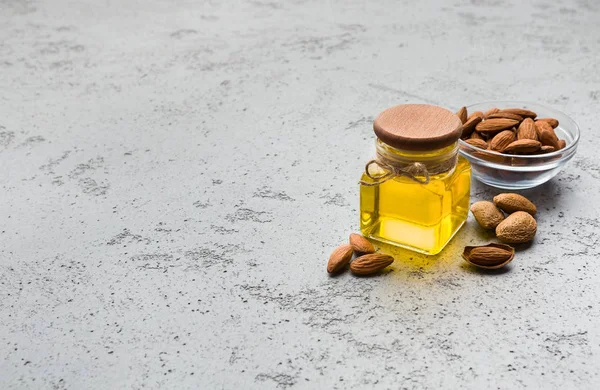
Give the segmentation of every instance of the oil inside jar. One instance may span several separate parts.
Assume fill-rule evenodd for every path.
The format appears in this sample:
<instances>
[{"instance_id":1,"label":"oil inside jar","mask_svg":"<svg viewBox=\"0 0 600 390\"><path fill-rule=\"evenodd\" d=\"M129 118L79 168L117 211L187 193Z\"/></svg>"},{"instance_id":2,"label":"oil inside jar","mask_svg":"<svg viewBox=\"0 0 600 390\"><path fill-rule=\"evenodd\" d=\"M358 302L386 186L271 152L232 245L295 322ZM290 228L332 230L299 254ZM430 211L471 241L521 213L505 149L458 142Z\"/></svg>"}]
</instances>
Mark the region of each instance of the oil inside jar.
<instances>
[{"instance_id":1,"label":"oil inside jar","mask_svg":"<svg viewBox=\"0 0 600 390\"><path fill-rule=\"evenodd\" d=\"M367 237L430 255L438 254L457 232L467 219L469 205L471 169L468 161L459 155L456 164L450 171L430 176L428 184L422 184L406 177L397 177L375 186L360 185L360 224L362 234ZM366 182L373 181L364 173L361 179Z\"/></svg>"}]
</instances>

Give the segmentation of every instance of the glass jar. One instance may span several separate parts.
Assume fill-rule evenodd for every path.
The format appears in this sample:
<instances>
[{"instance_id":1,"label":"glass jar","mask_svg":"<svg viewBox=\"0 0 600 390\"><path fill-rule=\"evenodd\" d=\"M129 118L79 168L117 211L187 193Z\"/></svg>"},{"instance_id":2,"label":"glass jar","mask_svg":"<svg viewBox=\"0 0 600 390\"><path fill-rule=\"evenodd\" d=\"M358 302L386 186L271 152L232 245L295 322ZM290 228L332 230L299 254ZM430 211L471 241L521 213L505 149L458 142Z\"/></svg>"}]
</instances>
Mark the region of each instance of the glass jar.
<instances>
[{"instance_id":1,"label":"glass jar","mask_svg":"<svg viewBox=\"0 0 600 390\"><path fill-rule=\"evenodd\" d=\"M361 178L360 197L360 222L362 234L366 237L430 255L439 253L467 220L469 206L471 169L468 161L458 154L458 140L463 127L457 115L443 108L429 105L400 105L382 112L374 122L374 129L377 136L376 145L377 158L369 163Z\"/></svg>"}]
</instances>

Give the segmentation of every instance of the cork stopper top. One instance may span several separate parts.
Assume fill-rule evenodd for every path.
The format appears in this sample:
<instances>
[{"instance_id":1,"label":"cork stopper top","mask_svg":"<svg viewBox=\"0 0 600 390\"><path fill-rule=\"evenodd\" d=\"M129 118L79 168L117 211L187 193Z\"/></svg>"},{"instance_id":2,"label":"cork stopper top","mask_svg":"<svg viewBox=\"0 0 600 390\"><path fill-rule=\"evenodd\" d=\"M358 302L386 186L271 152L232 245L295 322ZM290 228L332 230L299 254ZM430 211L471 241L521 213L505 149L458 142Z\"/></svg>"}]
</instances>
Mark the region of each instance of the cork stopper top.
<instances>
[{"instance_id":1,"label":"cork stopper top","mask_svg":"<svg viewBox=\"0 0 600 390\"><path fill-rule=\"evenodd\" d=\"M381 112L375 120L373 125L375 134L383 142L395 148L404 150L423 151L438 149L452 145L459 139L462 131L462 123L458 116L444 108L436 106L423 104L407 104L392 107Z\"/></svg>"}]
</instances>

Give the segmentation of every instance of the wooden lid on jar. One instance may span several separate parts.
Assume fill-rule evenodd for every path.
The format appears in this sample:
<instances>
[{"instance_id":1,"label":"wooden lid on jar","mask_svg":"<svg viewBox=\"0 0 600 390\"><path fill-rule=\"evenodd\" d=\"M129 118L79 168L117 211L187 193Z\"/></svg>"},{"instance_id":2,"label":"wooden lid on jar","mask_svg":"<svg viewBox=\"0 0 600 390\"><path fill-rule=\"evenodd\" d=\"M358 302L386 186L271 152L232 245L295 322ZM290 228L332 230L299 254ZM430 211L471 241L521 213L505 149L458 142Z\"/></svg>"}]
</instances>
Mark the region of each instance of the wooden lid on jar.
<instances>
[{"instance_id":1,"label":"wooden lid on jar","mask_svg":"<svg viewBox=\"0 0 600 390\"><path fill-rule=\"evenodd\" d=\"M436 106L423 104L406 104L392 107L381 112L373 123L374 131L378 138L385 143L397 149L420 151L439 149L452 145L460 138L462 130L462 123L458 116L444 108Z\"/></svg>"}]
</instances>

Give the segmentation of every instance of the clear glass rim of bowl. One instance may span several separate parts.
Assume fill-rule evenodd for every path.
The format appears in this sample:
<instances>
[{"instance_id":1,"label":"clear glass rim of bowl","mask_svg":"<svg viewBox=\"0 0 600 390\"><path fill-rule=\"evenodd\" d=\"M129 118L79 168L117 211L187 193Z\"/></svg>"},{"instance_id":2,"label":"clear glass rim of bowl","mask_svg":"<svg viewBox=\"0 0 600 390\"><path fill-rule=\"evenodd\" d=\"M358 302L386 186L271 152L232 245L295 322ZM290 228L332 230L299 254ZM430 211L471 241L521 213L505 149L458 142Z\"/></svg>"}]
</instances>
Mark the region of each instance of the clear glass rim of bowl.
<instances>
[{"instance_id":1,"label":"clear glass rim of bowl","mask_svg":"<svg viewBox=\"0 0 600 390\"><path fill-rule=\"evenodd\" d=\"M544 112L553 112L568 119L570 122L569 131L573 136L573 140L565 148L549 153L533 155L518 155L501 153L487 149L483 149L469 144L463 140L459 139L460 150L463 154L467 154L462 147L469 149L476 152L482 152L494 155L519 159L526 161L546 160L550 157L561 155L559 159L554 161L563 161L571 158L577 147L580 137L580 129L578 125L572 118L561 111L539 103L524 101L501 101L491 100L475 103L465 107L469 111L475 106L488 105L491 107L495 106L514 107L520 107L524 108L534 106L543 108ZM503 167L510 167L505 164L485 160L473 155L469 152L468 154L469 158L475 159L489 165L495 165ZM559 126L563 122L559 121Z\"/></svg>"}]
</instances>

